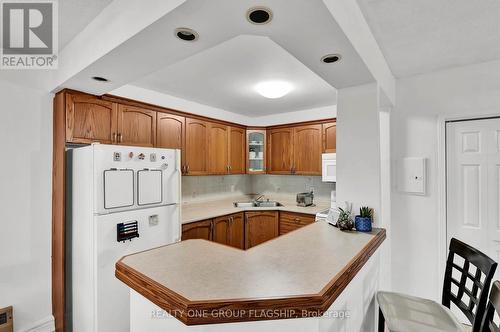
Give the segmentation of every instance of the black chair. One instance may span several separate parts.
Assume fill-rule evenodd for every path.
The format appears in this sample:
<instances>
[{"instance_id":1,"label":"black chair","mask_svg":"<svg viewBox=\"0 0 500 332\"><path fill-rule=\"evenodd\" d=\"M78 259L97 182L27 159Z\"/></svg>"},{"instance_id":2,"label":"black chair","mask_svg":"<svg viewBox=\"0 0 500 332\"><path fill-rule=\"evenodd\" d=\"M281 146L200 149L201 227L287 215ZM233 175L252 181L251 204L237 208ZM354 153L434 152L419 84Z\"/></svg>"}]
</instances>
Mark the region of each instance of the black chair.
<instances>
[{"instance_id":1,"label":"black chair","mask_svg":"<svg viewBox=\"0 0 500 332\"><path fill-rule=\"evenodd\" d=\"M500 282L496 280L493 284L489 297L489 300L482 324L481 332L500 332L500 328L494 321L495 312L500 316Z\"/></svg>"},{"instance_id":2,"label":"black chair","mask_svg":"<svg viewBox=\"0 0 500 332\"><path fill-rule=\"evenodd\" d=\"M455 304L467 318L472 326L472 332L480 332L481 325L486 307L489 288L496 269L497 263L478 250L454 238L450 241L449 253L446 266L443 289L442 304L426 299L390 292L377 292L377 298L379 305L379 332L383 332L386 325L389 331L421 332L426 331L467 331L464 327L452 313L449 308L451 303Z\"/></svg>"}]
</instances>

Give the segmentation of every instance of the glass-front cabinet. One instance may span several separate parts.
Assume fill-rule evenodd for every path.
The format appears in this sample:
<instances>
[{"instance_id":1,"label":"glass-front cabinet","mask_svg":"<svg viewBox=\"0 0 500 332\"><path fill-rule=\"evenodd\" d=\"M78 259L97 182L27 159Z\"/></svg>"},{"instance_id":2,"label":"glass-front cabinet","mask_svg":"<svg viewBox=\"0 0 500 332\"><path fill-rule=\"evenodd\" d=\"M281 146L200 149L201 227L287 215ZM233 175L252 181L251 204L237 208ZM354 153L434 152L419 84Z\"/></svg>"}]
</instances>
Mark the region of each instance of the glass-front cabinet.
<instances>
[{"instance_id":1,"label":"glass-front cabinet","mask_svg":"<svg viewBox=\"0 0 500 332\"><path fill-rule=\"evenodd\" d=\"M265 173L265 159L266 153L265 149L266 145L266 130L252 130L248 129L247 132L247 173L252 174Z\"/></svg>"}]
</instances>

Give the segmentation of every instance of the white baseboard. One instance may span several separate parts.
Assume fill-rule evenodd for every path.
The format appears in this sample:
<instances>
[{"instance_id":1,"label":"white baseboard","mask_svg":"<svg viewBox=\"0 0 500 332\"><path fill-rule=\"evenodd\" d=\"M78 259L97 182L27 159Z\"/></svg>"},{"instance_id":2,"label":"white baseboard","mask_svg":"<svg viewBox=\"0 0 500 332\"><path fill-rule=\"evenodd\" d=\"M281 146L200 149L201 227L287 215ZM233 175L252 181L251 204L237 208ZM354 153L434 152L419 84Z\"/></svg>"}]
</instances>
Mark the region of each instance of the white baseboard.
<instances>
[{"instance_id":1,"label":"white baseboard","mask_svg":"<svg viewBox=\"0 0 500 332\"><path fill-rule=\"evenodd\" d=\"M25 330L23 331L26 332L54 332L55 330L55 326L54 317L51 315L34 323L32 327Z\"/></svg>"}]
</instances>

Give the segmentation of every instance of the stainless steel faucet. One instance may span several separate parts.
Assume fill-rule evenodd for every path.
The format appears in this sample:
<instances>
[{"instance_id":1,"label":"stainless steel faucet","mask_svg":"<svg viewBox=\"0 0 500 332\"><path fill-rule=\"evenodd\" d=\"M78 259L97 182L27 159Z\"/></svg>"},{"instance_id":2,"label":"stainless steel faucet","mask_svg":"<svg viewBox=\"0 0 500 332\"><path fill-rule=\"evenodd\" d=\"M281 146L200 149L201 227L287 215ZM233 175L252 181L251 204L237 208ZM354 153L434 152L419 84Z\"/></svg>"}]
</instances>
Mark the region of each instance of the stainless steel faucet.
<instances>
[{"instance_id":1,"label":"stainless steel faucet","mask_svg":"<svg viewBox=\"0 0 500 332\"><path fill-rule=\"evenodd\" d=\"M264 195L261 195L257 197L257 198L252 201L257 202L258 202L262 199L263 201Z\"/></svg>"}]
</instances>

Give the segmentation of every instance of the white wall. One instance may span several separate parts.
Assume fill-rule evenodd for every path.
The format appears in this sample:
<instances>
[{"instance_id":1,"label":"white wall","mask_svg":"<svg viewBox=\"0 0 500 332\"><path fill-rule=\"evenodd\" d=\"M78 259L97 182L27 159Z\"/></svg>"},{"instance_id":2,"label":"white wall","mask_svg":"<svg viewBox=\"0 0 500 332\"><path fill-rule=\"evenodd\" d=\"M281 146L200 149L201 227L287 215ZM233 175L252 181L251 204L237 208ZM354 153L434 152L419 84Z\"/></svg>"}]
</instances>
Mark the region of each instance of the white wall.
<instances>
[{"instance_id":1,"label":"white wall","mask_svg":"<svg viewBox=\"0 0 500 332\"><path fill-rule=\"evenodd\" d=\"M267 126L280 124L322 119L336 117L338 108L334 105L298 111L257 117L253 116L239 114L226 110L206 105L180 98L155 91L138 87L131 85L126 85L110 92L110 94L140 101L155 105L182 111L203 116L209 117L250 126Z\"/></svg>"},{"instance_id":2,"label":"white wall","mask_svg":"<svg viewBox=\"0 0 500 332\"><path fill-rule=\"evenodd\" d=\"M392 246L393 288L397 291L402 291L439 300L441 291L441 276L445 262L438 262L439 241L443 242L438 236L439 219L438 188L438 117L470 117L488 115L500 115L500 61L491 62L457 68L397 80L396 107L392 114L391 123L392 161L408 156L428 157L428 194L424 196L412 196L396 192L393 185L392 202ZM397 169L393 168L393 178ZM447 244L442 248L447 248Z\"/></svg>"},{"instance_id":3,"label":"white wall","mask_svg":"<svg viewBox=\"0 0 500 332\"><path fill-rule=\"evenodd\" d=\"M357 214L360 206L368 206L373 208L375 212L375 222L377 223L381 205L380 170L380 148L378 94L378 88L376 84L370 84L342 89L338 91L337 140L337 203L342 208L345 200L353 203L353 212Z\"/></svg>"},{"instance_id":4,"label":"white wall","mask_svg":"<svg viewBox=\"0 0 500 332\"><path fill-rule=\"evenodd\" d=\"M0 200L1 204L0 213L0 307L13 305L15 330L20 331L28 330L37 326L46 331L53 329L51 301L51 180L52 158L52 96L37 90L33 90L11 84L0 80L0 96L1 106L0 137L2 156L0 166Z\"/></svg>"}]
</instances>

